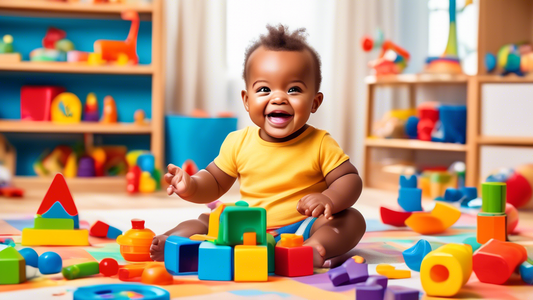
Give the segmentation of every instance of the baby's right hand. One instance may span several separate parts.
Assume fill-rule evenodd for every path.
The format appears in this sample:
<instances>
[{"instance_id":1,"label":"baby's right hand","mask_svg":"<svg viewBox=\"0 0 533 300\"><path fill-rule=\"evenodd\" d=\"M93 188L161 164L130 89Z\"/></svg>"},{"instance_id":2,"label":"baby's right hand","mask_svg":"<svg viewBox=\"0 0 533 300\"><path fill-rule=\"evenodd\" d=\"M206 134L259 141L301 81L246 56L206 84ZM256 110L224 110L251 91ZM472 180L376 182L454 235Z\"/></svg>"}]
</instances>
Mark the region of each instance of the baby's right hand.
<instances>
[{"instance_id":1,"label":"baby's right hand","mask_svg":"<svg viewBox=\"0 0 533 300\"><path fill-rule=\"evenodd\" d=\"M181 196L186 196L190 195L193 191L192 190L191 177L183 170L177 166L173 165L174 164L169 164L167 168L169 172L165 174L164 179L170 185L167 189L167 194L171 195L175 193Z\"/></svg>"}]
</instances>

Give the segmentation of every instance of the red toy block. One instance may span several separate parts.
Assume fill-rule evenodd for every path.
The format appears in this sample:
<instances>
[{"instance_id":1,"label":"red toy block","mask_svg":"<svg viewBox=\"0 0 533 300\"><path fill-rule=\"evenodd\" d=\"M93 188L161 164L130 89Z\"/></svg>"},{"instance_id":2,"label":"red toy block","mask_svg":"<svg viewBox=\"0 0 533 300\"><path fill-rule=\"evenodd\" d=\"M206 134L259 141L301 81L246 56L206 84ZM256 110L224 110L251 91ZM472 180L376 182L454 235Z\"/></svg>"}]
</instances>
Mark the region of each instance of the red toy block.
<instances>
[{"instance_id":1,"label":"red toy block","mask_svg":"<svg viewBox=\"0 0 533 300\"><path fill-rule=\"evenodd\" d=\"M410 212L402 212L396 211L383 207L380 208L380 212L381 218L383 223L386 224L399 227L405 227L405 220L410 217L412 213Z\"/></svg>"},{"instance_id":2,"label":"red toy block","mask_svg":"<svg viewBox=\"0 0 533 300\"><path fill-rule=\"evenodd\" d=\"M22 189L14 187L4 187L0 188L0 196L11 197L23 197L24 191Z\"/></svg>"},{"instance_id":3,"label":"red toy block","mask_svg":"<svg viewBox=\"0 0 533 300\"><path fill-rule=\"evenodd\" d=\"M283 276L293 277L302 276L313 275L313 252L312 247L308 246L302 246L300 247L293 247L289 248L285 247L275 247L275 274Z\"/></svg>"},{"instance_id":4,"label":"red toy block","mask_svg":"<svg viewBox=\"0 0 533 300\"><path fill-rule=\"evenodd\" d=\"M51 121L51 110L50 110L52 101L56 96L66 91L66 89L62 87L52 86L24 86L21 88L20 109L21 113L20 120L41 121Z\"/></svg>"},{"instance_id":5,"label":"red toy block","mask_svg":"<svg viewBox=\"0 0 533 300\"><path fill-rule=\"evenodd\" d=\"M66 35L65 31L53 27L49 27L47 31L45 36L42 41L43 45L44 48L53 49L55 49L55 43L60 40L65 39Z\"/></svg>"},{"instance_id":6,"label":"red toy block","mask_svg":"<svg viewBox=\"0 0 533 300\"><path fill-rule=\"evenodd\" d=\"M111 226L101 221L98 221L90 227L89 235L95 237L106 237L107 235L108 229Z\"/></svg>"},{"instance_id":7,"label":"red toy block","mask_svg":"<svg viewBox=\"0 0 533 300\"><path fill-rule=\"evenodd\" d=\"M439 119L439 111L435 106L434 108L430 102L418 108L419 119L418 128L417 126L418 134L418 140L431 141L431 134L434 128L436 123Z\"/></svg>"},{"instance_id":8,"label":"red toy block","mask_svg":"<svg viewBox=\"0 0 533 300\"><path fill-rule=\"evenodd\" d=\"M126 175L127 183L127 192L130 193L134 193L139 192L139 184L141 175L141 171L139 167L140 166L132 166Z\"/></svg>"},{"instance_id":9,"label":"red toy block","mask_svg":"<svg viewBox=\"0 0 533 300\"><path fill-rule=\"evenodd\" d=\"M64 177L61 173L57 173L54 178L36 214L42 215L48 211L52 207L54 203L59 202L65 210L69 215L74 216L78 215L78 212L71 194Z\"/></svg>"},{"instance_id":10,"label":"red toy block","mask_svg":"<svg viewBox=\"0 0 533 300\"><path fill-rule=\"evenodd\" d=\"M473 256L473 270L480 282L495 284L504 284L509 279L512 274L523 262L527 260L527 251L523 246L509 242L505 242L494 239L492 239L477 250Z\"/></svg>"}]
</instances>

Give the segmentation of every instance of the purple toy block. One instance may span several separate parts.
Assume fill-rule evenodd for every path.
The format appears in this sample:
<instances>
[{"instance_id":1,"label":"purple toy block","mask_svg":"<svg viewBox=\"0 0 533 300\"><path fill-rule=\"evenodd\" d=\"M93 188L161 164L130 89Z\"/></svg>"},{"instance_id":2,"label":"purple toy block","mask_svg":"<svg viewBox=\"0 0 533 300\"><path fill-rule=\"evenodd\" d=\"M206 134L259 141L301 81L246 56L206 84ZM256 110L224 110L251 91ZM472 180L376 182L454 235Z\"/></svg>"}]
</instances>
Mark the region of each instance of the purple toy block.
<instances>
[{"instance_id":1,"label":"purple toy block","mask_svg":"<svg viewBox=\"0 0 533 300\"><path fill-rule=\"evenodd\" d=\"M384 300L418 300L419 298L419 291L414 289L404 287L400 286L390 286L385 290Z\"/></svg>"},{"instance_id":2,"label":"purple toy block","mask_svg":"<svg viewBox=\"0 0 533 300\"><path fill-rule=\"evenodd\" d=\"M355 285L356 291L356 300L364 299L365 300L381 300L383 299L384 291L383 287L379 285L368 285L365 283L359 283Z\"/></svg>"},{"instance_id":3,"label":"purple toy block","mask_svg":"<svg viewBox=\"0 0 533 300\"><path fill-rule=\"evenodd\" d=\"M361 264L356 262L352 259L351 258L347 260L341 266L345 268L345 269L349 277L349 283L352 284L357 283L364 282L367 280L368 276L368 265L366 264Z\"/></svg>"},{"instance_id":4,"label":"purple toy block","mask_svg":"<svg viewBox=\"0 0 533 300\"><path fill-rule=\"evenodd\" d=\"M347 273L345 268L343 266L339 266L339 267L331 269L327 272L329 278L334 286L340 286L340 285L348 283L350 279Z\"/></svg>"},{"instance_id":5,"label":"purple toy block","mask_svg":"<svg viewBox=\"0 0 533 300\"><path fill-rule=\"evenodd\" d=\"M366 281L367 286L368 285L378 285L382 286L385 291L386 287L387 289L388 279L386 276L378 275L370 275Z\"/></svg>"}]
</instances>

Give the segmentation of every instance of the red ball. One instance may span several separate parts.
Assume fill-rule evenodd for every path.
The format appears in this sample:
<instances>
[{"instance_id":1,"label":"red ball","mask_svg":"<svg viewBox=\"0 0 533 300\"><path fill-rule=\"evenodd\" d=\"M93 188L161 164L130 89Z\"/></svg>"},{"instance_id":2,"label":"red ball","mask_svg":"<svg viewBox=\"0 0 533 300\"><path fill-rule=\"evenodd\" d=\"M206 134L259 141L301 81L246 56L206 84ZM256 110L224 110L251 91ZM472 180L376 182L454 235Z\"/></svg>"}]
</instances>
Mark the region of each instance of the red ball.
<instances>
[{"instance_id":1,"label":"red ball","mask_svg":"<svg viewBox=\"0 0 533 300\"><path fill-rule=\"evenodd\" d=\"M104 258L99 264L99 269L102 274L107 277L115 275L118 273L119 267L118 263L115 259L109 258Z\"/></svg>"},{"instance_id":2,"label":"red ball","mask_svg":"<svg viewBox=\"0 0 533 300\"><path fill-rule=\"evenodd\" d=\"M372 50L373 46L373 42L372 38L368 37L369 36L364 36L361 41L362 46L363 50L367 52L371 50Z\"/></svg>"}]
</instances>

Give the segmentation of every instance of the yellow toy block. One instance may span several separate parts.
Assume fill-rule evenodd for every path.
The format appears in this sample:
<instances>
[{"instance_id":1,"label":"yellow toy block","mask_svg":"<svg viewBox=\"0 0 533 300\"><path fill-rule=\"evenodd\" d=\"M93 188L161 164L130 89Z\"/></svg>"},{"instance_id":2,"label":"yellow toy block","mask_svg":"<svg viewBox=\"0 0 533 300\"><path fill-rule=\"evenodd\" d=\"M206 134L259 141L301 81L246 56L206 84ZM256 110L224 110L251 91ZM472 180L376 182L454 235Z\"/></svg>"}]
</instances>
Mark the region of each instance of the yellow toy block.
<instances>
[{"instance_id":1,"label":"yellow toy block","mask_svg":"<svg viewBox=\"0 0 533 300\"><path fill-rule=\"evenodd\" d=\"M22 232L22 240L21 244L24 246L38 246L42 245L53 246L85 246L89 245L88 238L89 231L82 229L70 230L48 229L43 229L25 228Z\"/></svg>"},{"instance_id":2,"label":"yellow toy block","mask_svg":"<svg viewBox=\"0 0 533 300\"><path fill-rule=\"evenodd\" d=\"M268 254L266 246L259 246L237 245L234 251L234 281L268 281Z\"/></svg>"},{"instance_id":3,"label":"yellow toy block","mask_svg":"<svg viewBox=\"0 0 533 300\"><path fill-rule=\"evenodd\" d=\"M247 232L243 234L243 245L248 245L252 246L256 245L257 236L256 238L256 232Z\"/></svg>"},{"instance_id":4,"label":"yellow toy block","mask_svg":"<svg viewBox=\"0 0 533 300\"><path fill-rule=\"evenodd\" d=\"M217 239L218 237L219 230L220 216L222 212L226 206L231 205L222 203L215 210L210 213L209 220L208 232L207 235L200 234L196 234L188 238L192 239L190 240L203 241L213 241Z\"/></svg>"},{"instance_id":5,"label":"yellow toy block","mask_svg":"<svg viewBox=\"0 0 533 300\"><path fill-rule=\"evenodd\" d=\"M289 248L292 247L299 247L303 246L303 236L294 234L281 234L280 242L280 246Z\"/></svg>"},{"instance_id":6,"label":"yellow toy block","mask_svg":"<svg viewBox=\"0 0 533 300\"><path fill-rule=\"evenodd\" d=\"M385 276L389 279L401 279L410 278L411 276L411 271L409 270L397 270L394 266L387 264L379 264L376 268L376 272L381 275Z\"/></svg>"},{"instance_id":7,"label":"yellow toy block","mask_svg":"<svg viewBox=\"0 0 533 300\"><path fill-rule=\"evenodd\" d=\"M470 278L472 271L472 249L469 245L459 244L447 244L426 255L422 262L420 274L422 286L426 293L430 296L452 297L457 294L462 287Z\"/></svg>"}]
</instances>

